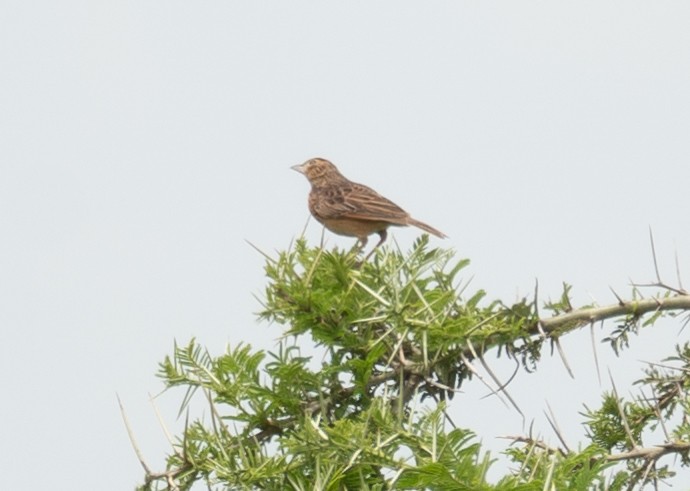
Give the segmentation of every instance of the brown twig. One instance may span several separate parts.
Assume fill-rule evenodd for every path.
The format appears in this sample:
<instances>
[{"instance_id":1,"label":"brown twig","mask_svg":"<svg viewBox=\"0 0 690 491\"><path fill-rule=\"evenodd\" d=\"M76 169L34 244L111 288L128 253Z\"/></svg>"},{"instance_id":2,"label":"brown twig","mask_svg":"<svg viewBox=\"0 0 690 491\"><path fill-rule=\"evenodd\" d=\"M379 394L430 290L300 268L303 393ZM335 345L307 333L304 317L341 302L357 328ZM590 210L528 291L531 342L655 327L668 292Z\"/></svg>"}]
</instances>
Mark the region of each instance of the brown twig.
<instances>
[{"instance_id":1,"label":"brown twig","mask_svg":"<svg viewBox=\"0 0 690 491\"><path fill-rule=\"evenodd\" d=\"M541 440L535 439L531 437L508 435L498 437L498 438L511 440L513 442L510 444L520 443L524 443L530 446L542 449L543 450L550 454L555 454L557 453L565 457L568 453L559 448L551 447Z\"/></svg>"}]
</instances>

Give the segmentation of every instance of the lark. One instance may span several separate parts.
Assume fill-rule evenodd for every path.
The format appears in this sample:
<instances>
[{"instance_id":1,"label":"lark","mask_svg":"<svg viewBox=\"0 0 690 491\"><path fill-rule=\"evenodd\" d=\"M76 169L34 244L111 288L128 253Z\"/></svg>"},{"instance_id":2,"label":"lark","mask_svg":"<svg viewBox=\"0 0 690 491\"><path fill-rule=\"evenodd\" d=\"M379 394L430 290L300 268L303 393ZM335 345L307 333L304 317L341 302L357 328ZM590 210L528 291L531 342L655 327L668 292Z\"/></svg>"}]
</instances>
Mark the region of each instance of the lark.
<instances>
[{"instance_id":1,"label":"lark","mask_svg":"<svg viewBox=\"0 0 690 491\"><path fill-rule=\"evenodd\" d=\"M340 173L336 166L329 161L321 158L313 158L291 168L305 175L311 185L311 191L308 198L308 207L314 218L335 234L357 238L360 250L365 248L369 236L375 233L380 237L379 241L364 259L365 262L386 239L388 226L413 226L441 238L446 238L445 234L425 223L413 218L405 210L367 186L350 181Z\"/></svg>"}]
</instances>

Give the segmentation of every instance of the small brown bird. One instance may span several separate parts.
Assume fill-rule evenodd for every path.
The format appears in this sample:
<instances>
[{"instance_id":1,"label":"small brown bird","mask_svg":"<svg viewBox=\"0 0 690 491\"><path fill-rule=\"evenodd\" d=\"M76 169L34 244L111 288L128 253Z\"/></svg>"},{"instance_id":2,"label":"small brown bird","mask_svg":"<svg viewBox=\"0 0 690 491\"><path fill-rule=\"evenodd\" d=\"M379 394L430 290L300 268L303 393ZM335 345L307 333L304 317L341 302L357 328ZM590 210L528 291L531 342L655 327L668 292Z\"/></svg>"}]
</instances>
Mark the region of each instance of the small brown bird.
<instances>
[{"instance_id":1,"label":"small brown bird","mask_svg":"<svg viewBox=\"0 0 690 491\"><path fill-rule=\"evenodd\" d=\"M312 185L307 204L312 215L329 230L337 234L358 238L360 250L366 246L369 234L377 233L381 239L365 258L365 262L387 238L387 227L392 226L415 226L440 238L447 237L442 232L412 217L397 205L365 185L351 182L340 173L336 166L329 161L321 158L313 158L300 165L293 166L292 169L304 174Z\"/></svg>"}]
</instances>

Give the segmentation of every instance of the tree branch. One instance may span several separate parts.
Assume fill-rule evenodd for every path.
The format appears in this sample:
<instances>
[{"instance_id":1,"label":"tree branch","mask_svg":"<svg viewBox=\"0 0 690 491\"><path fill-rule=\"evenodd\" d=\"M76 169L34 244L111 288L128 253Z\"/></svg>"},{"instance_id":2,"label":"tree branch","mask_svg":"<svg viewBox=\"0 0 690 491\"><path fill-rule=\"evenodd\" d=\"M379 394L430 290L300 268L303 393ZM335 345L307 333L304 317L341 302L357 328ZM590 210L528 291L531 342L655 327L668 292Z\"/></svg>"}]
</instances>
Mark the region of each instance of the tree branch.
<instances>
[{"instance_id":1,"label":"tree branch","mask_svg":"<svg viewBox=\"0 0 690 491\"><path fill-rule=\"evenodd\" d=\"M657 460L663 456L668 454L675 453L681 454L690 451L690 442L684 442L680 441L659 445L652 447L639 447L627 452L607 456L606 460L614 462L619 461L636 459Z\"/></svg>"},{"instance_id":2,"label":"tree branch","mask_svg":"<svg viewBox=\"0 0 690 491\"><path fill-rule=\"evenodd\" d=\"M613 305L580 309L560 315L545 319L540 319L540 323L545 332L549 333L573 323L578 327L597 321L628 315L634 315L639 316L653 312L690 309L690 295L685 294L663 299L654 298L635 301L626 301ZM536 325L532 330L536 335L537 330Z\"/></svg>"}]
</instances>

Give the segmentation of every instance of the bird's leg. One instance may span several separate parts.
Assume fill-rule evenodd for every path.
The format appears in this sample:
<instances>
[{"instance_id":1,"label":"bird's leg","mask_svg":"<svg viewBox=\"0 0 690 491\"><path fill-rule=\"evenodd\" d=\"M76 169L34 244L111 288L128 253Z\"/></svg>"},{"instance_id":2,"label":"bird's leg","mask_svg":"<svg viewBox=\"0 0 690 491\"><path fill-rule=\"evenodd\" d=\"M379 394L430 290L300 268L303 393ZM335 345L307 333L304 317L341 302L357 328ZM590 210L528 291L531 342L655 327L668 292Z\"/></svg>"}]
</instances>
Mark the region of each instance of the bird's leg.
<instances>
[{"instance_id":1,"label":"bird's leg","mask_svg":"<svg viewBox=\"0 0 690 491\"><path fill-rule=\"evenodd\" d=\"M387 230L385 229L381 229L383 230L378 231L380 238L379 242L376 245L367 255L363 260L362 262L366 262L369 258L375 251L376 249L384 243L387 237Z\"/></svg>"},{"instance_id":2,"label":"bird's leg","mask_svg":"<svg viewBox=\"0 0 690 491\"><path fill-rule=\"evenodd\" d=\"M360 253L366 246L368 240L366 236L362 237L358 237L358 240L350 251L350 253L354 253L356 255Z\"/></svg>"}]
</instances>

